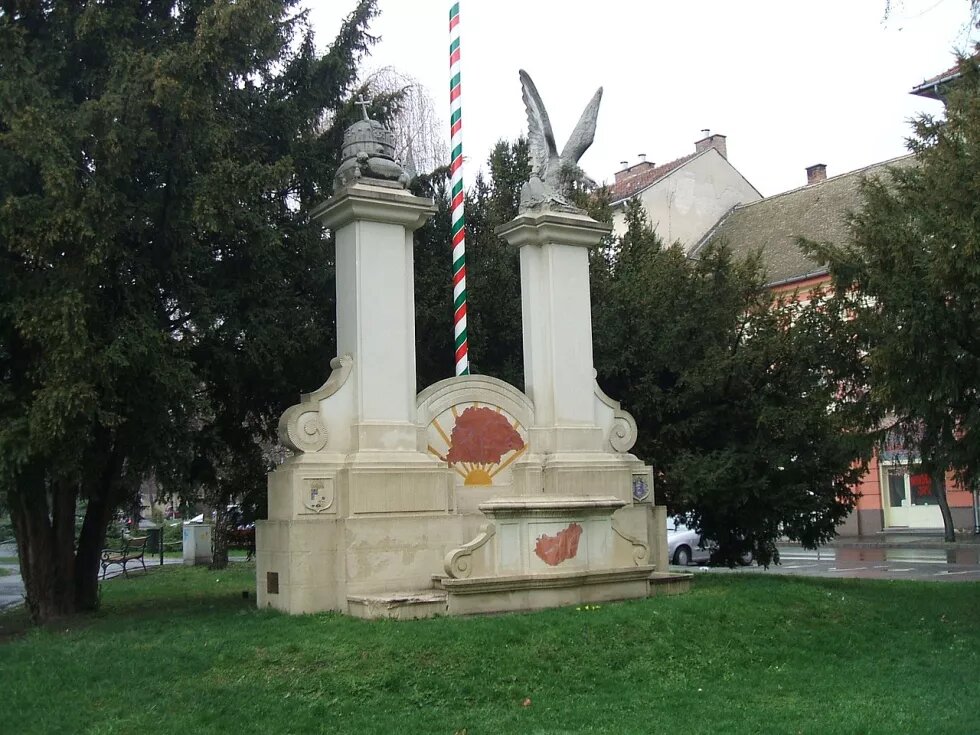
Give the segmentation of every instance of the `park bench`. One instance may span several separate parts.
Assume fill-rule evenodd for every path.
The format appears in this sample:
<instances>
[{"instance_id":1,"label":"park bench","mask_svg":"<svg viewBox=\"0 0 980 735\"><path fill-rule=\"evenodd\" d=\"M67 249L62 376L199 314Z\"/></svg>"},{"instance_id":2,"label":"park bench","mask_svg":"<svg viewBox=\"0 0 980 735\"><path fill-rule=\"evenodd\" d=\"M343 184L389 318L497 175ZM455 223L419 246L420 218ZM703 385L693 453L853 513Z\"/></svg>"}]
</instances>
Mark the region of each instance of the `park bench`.
<instances>
[{"instance_id":1,"label":"park bench","mask_svg":"<svg viewBox=\"0 0 980 735\"><path fill-rule=\"evenodd\" d=\"M128 563L138 561L146 572L144 556L148 536L125 538L121 550L107 549L103 550L101 561L102 579L105 579L107 568L113 564L120 565L125 576L129 576L126 567Z\"/></svg>"}]
</instances>

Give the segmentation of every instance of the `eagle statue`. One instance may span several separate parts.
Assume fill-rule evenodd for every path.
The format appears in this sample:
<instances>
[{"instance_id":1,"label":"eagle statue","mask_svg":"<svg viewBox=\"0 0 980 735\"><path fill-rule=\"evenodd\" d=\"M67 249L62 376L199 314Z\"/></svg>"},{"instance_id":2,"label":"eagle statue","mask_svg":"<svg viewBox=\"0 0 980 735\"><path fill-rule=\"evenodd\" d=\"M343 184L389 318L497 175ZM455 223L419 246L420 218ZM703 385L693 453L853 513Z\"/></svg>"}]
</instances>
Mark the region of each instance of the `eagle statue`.
<instances>
[{"instance_id":1,"label":"eagle statue","mask_svg":"<svg viewBox=\"0 0 980 735\"><path fill-rule=\"evenodd\" d=\"M518 72L522 85L522 94L526 109L529 129L528 138L532 171L529 181L522 187L519 210L523 212L534 210L555 209L566 211L578 211L571 201L570 194L574 182L583 178L583 173L576 163L593 142L599 106L603 89L599 88L587 106L560 155L557 148L551 124L540 95L531 78L523 69Z\"/></svg>"}]
</instances>

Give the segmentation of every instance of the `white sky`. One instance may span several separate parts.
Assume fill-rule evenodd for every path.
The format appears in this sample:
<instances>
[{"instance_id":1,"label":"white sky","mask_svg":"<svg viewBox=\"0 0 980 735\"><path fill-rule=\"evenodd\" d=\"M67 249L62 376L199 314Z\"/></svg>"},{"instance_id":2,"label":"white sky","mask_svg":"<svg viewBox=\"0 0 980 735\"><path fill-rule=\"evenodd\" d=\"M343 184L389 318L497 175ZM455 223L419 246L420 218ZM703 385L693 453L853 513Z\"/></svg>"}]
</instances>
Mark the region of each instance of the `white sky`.
<instances>
[{"instance_id":1,"label":"white sky","mask_svg":"<svg viewBox=\"0 0 980 735\"><path fill-rule=\"evenodd\" d=\"M497 139L513 139L527 131L517 69L527 69L541 92L561 149L596 87L605 87L595 142L580 163L596 181L611 181L620 161L636 162L641 152L658 165L692 152L703 127L727 135L729 161L766 196L805 184L805 166L825 162L830 176L903 154L909 119L920 112L941 113L942 104L907 94L914 85L954 65L953 49L970 45L969 0L893 0L893 14L883 23L885 0L608 0L604 2L544 0L461 0L462 102L466 186L470 184ZM371 28L381 39L367 60L366 70L390 65L420 80L428 89L444 122L448 120L448 16L451 0L380 0L381 15ZM307 0L319 45L329 44L354 1Z\"/></svg>"}]
</instances>

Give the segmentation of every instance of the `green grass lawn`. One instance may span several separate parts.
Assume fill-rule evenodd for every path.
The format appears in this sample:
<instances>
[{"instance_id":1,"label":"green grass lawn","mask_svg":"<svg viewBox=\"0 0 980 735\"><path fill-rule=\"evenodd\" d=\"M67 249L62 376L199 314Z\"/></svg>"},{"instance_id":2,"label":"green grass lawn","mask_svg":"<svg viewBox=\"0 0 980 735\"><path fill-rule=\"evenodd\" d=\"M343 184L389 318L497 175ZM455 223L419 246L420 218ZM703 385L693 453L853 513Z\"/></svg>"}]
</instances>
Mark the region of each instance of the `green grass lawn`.
<instances>
[{"instance_id":1,"label":"green grass lawn","mask_svg":"<svg viewBox=\"0 0 980 735\"><path fill-rule=\"evenodd\" d=\"M104 584L104 607L97 615L53 629L20 633L23 611L0 614L0 689L4 693L0 731L15 733L447 733L771 733L976 733L980 727L980 629L977 625L980 586L969 583L942 584L724 575L697 576L693 593L682 596L524 614L401 622L356 620L332 614L291 617L254 608L254 566L241 564L219 574L202 568L165 567Z\"/></svg>"},{"instance_id":2,"label":"green grass lawn","mask_svg":"<svg viewBox=\"0 0 980 735\"><path fill-rule=\"evenodd\" d=\"M17 556L0 556L0 563L5 564L18 564L19 560Z\"/></svg>"},{"instance_id":3,"label":"green grass lawn","mask_svg":"<svg viewBox=\"0 0 980 735\"><path fill-rule=\"evenodd\" d=\"M0 577L6 576L10 576L15 574L15 570L10 568L0 567Z\"/></svg>"}]
</instances>

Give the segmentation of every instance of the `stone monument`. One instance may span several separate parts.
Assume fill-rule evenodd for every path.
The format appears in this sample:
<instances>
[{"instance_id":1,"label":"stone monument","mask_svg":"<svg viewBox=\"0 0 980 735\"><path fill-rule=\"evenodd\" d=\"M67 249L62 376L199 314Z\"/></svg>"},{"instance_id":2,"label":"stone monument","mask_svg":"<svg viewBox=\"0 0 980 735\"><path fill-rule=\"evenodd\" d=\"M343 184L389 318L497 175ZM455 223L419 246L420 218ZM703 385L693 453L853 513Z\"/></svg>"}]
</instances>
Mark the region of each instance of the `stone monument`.
<instances>
[{"instance_id":1,"label":"stone monument","mask_svg":"<svg viewBox=\"0 0 980 735\"><path fill-rule=\"evenodd\" d=\"M498 234L520 250L526 391L478 374L446 379L416 394L412 233L434 212L433 204L406 191L407 176L394 158L392 134L366 116L347 131L333 196L312 213L336 233L337 353L327 382L282 414L279 439L295 453L269 476L269 518L257 526L257 605L297 613L333 610L364 617L409 617L516 610L635 597L686 589L688 576L667 574L664 507L655 506L651 470L629 452L636 438L635 420L597 387L593 365L587 252L609 229L573 207L563 187L565 175L592 142L601 91L596 94L561 157L557 155L547 115L530 78L521 71L536 167L517 218L500 229Z\"/></svg>"}]
</instances>

